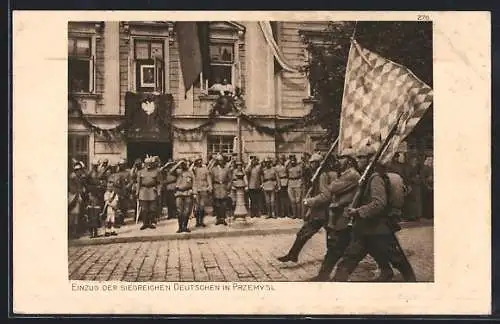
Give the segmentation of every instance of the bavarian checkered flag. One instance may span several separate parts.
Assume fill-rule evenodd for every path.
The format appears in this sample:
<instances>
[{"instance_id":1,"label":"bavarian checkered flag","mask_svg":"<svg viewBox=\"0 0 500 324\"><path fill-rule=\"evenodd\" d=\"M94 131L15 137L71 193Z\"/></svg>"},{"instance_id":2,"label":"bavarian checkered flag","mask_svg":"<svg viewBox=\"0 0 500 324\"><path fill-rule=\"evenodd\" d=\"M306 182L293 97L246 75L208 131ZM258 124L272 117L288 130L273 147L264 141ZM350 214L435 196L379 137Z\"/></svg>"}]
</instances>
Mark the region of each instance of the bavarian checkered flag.
<instances>
[{"instance_id":1,"label":"bavarian checkered flag","mask_svg":"<svg viewBox=\"0 0 500 324\"><path fill-rule=\"evenodd\" d=\"M402 113L403 115L397 128L397 132L380 158L380 162L385 163L391 160L399 145L414 128L432 103L433 97L432 88L419 79L408 69L360 46L356 41L352 40L347 64L341 114L338 151L341 155L348 150L358 151L367 144L371 144L377 149L387 136L389 131Z\"/></svg>"}]
</instances>

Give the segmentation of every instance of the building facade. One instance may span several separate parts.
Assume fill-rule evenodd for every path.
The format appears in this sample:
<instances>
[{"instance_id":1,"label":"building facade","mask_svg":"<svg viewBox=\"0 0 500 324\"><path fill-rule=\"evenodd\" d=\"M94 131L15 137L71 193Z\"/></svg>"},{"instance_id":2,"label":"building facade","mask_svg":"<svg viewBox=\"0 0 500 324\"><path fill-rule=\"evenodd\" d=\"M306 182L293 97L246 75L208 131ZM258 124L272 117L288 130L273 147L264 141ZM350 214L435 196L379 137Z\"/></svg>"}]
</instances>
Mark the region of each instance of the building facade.
<instances>
[{"instance_id":1,"label":"building facade","mask_svg":"<svg viewBox=\"0 0 500 324\"><path fill-rule=\"evenodd\" d=\"M171 118L174 126L185 129L195 128L208 120L210 110L218 96L207 91L213 84L225 79L234 86L243 89L245 104L245 113L261 125L275 128L298 121L308 114L314 103L306 73L294 73L276 69L275 59L257 22L241 22L227 21L211 22L209 26L209 45L210 63L212 72L210 77L200 75L200 81L186 91L184 87L177 40L173 22L161 21L141 21L129 22L107 21L103 22L70 22L68 28L68 91L78 100L85 118L93 125L102 129L111 129L125 120L125 96L126 92L145 93L164 93L173 95L174 106ZM89 164L91 160L107 158L112 162L125 157L130 163L137 158L142 158L147 154L159 155L163 160L202 155L205 160L210 153L231 153L236 150L235 139L238 133L237 118L231 115L218 117L214 125L205 132L179 133L173 132L171 138L161 140L144 138L139 141L116 136L111 138L90 130L80 119L70 114L68 123L68 144L69 156ZM285 134L280 138L260 133L249 125L242 123L243 160L252 154L261 157L325 149L324 145L317 144L325 131L319 127L296 129ZM301 37L304 33L325 30L328 22L275 22L273 32L276 40L288 62L298 66L306 64L307 54Z\"/></svg>"}]
</instances>

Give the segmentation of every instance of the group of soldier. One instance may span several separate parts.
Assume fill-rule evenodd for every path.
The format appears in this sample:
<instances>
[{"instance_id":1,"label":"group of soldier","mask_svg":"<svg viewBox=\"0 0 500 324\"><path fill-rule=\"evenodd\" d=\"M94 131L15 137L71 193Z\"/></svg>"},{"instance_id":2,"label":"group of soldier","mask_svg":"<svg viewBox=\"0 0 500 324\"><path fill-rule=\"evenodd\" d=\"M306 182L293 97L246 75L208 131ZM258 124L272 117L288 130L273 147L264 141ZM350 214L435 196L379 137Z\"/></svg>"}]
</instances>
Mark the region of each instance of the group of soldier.
<instances>
[{"instance_id":1,"label":"group of soldier","mask_svg":"<svg viewBox=\"0 0 500 324\"><path fill-rule=\"evenodd\" d=\"M129 210L135 210L134 216L142 221L141 230L155 229L164 208L168 218L178 218L178 233L189 232L188 223L190 217L193 213L197 227L206 227L204 219L210 205L216 218L216 225L227 225L227 218L233 215L236 203L236 192L239 187L244 191L245 204L252 218L265 215L269 218L286 217L303 218L302 199L310 184L309 180L313 172L311 164L322 159L318 153L312 154L304 153L298 162L296 155L282 155L275 159L268 157L261 160L255 156L250 156L246 165L237 159L237 154L228 155L214 154L205 163L201 156L187 159L169 160L164 165L158 156L148 156L142 160L137 158L130 169L125 158L113 163L106 159L92 161L90 169L86 170L84 163L80 161L73 161L73 169L69 176L68 188L69 200L69 233L71 237L79 237L89 232L91 237L97 237L98 228L103 224L106 236L117 235L116 229L123 225Z\"/></svg>"},{"instance_id":2,"label":"group of soldier","mask_svg":"<svg viewBox=\"0 0 500 324\"><path fill-rule=\"evenodd\" d=\"M378 164L362 191L358 190L361 174L376 151L368 147L355 152L325 158L319 153L304 153L298 162L296 155L280 156L276 159L266 158L261 161L255 156L250 156L246 165L234 155L224 156L215 153L205 164L201 156L191 159L171 160L164 164L155 156L136 160L131 169L127 168L127 161L121 159L115 166L106 159L93 162L87 173L82 162L76 162L69 178L69 217L70 235L77 236L87 229L95 238L99 221L104 221L105 235L116 235L115 228L123 225L126 212L133 206L142 223L141 230L155 228L164 205L169 218L178 218L178 233L189 232L188 224L190 216L194 215L197 227L205 227L204 219L208 206L212 206L217 225L227 225L226 218L234 215L237 189L244 193L244 201L250 217L259 217L264 214L269 218L288 217L305 219L287 255L277 258L282 262L297 262L301 250L310 238L322 228L327 231L326 254L318 274L311 281L327 281L336 265L334 281L346 281L362 259L368 254L375 260L380 270L379 282L391 280L393 276L392 266L398 270L406 281L416 281L413 269L400 246L395 234L400 228L401 211L395 211L391 206L388 185L384 176L392 166ZM352 209L350 205L356 192L360 195L360 206ZM311 179L316 170L318 176L312 184Z\"/></svg>"},{"instance_id":3,"label":"group of soldier","mask_svg":"<svg viewBox=\"0 0 500 324\"><path fill-rule=\"evenodd\" d=\"M412 282L416 281L415 273L399 243L395 233L401 229L399 223L402 218L403 209L393 204L394 196L405 197L407 188L402 179L400 187L394 187L388 179L388 174L398 174L392 163L382 164L374 164L373 172L368 177L362 188L359 188L361 175L376 152L374 148L368 146L355 152L347 149L342 155L330 158L319 173L318 180L313 183L311 193L303 201L303 205L308 209L308 214L288 253L277 259L282 262L297 262L301 250L310 238L323 227L326 233L326 253L318 273L309 281L329 281L331 273L337 266L333 281L347 281L362 259L368 254L375 260L380 271L376 281L391 281L394 275L393 267L399 271L405 281ZM359 198L359 204L355 209L352 201L357 194ZM312 169L318 168L319 164L311 157Z\"/></svg>"}]
</instances>

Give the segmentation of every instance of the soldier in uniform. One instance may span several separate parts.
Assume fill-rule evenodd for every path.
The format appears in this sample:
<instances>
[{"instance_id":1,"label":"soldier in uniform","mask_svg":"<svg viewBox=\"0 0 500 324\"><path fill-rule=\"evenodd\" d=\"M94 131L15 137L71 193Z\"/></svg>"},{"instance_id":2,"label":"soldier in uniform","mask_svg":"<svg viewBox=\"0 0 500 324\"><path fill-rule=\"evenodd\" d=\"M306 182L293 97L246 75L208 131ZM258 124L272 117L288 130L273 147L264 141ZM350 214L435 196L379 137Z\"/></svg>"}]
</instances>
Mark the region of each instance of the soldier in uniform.
<instances>
[{"instance_id":1,"label":"soldier in uniform","mask_svg":"<svg viewBox=\"0 0 500 324\"><path fill-rule=\"evenodd\" d=\"M248 192L250 203L250 217L260 217L260 211L261 207L260 205L261 199L260 195L261 189L261 176L262 170L257 157L252 157L245 171L247 177L248 183Z\"/></svg>"},{"instance_id":2,"label":"soldier in uniform","mask_svg":"<svg viewBox=\"0 0 500 324\"><path fill-rule=\"evenodd\" d=\"M84 171L82 165L78 162L73 165L73 170L69 176L68 183L68 229L69 229L68 233L70 238L76 238L83 234L85 224L82 224L82 219L85 197L85 189L82 175Z\"/></svg>"},{"instance_id":3,"label":"soldier in uniform","mask_svg":"<svg viewBox=\"0 0 500 324\"><path fill-rule=\"evenodd\" d=\"M268 214L267 218L275 218L275 199L276 193L280 187L280 179L275 169L272 164L272 159L268 157L264 162L264 167L261 174L262 180L261 180L265 198L267 214Z\"/></svg>"},{"instance_id":4,"label":"soldier in uniform","mask_svg":"<svg viewBox=\"0 0 500 324\"><path fill-rule=\"evenodd\" d=\"M155 229L156 227L153 222L156 213L157 205L157 199L161 191L161 176L158 170L153 168L153 160L149 157L144 160L145 168L138 171L137 178L137 195L139 200L141 215L143 223L140 229L143 230L148 228Z\"/></svg>"},{"instance_id":5,"label":"soldier in uniform","mask_svg":"<svg viewBox=\"0 0 500 324\"><path fill-rule=\"evenodd\" d=\"M385 171L383 166L378 165L373 173L368 180L365 190L363 190L361 198L361 205L357 208L347 208L343 214L345 218L354 220L352 231L352 238L347 246L342 259L338 265L337 270L334 276L334 281L346 281L362 259L369 253L375 259L381 268L381 274L378 281L389 281L392 277L393 273L390 267L391 264L400 271L406 281L416 281L415 274L404 253L401 249L394 234L394 230L390 224L387 191L386 185L381 174ZM369 159L375 152L374 147L368 147L365 151L358 154L357 161L360 169L364 169Z\"/></svg>"},{"instance_id":6,"label":"soldier in uniform","mask_svg":"<svg viewBox=\"0 0 500 324\"><path fill-rule=\"evenodd\" d=\"M176 183L176 190L175 194L179 229L178 227L177 233L190 232L190 229L188 229L188 225L189 217L191 214L193 206L193 191L194 175L192 171L188 169L187 160L181 159L178 164L178 175Z\"/></svg>"},{"instance_id":7,"label":"soldier in uniform","mask_svg":"<svg viewBox=\"0 0 500 324\"><path fill-rule=\"evenodd\" d=\"M99 165L97 169L98 187L98 197L103 204L104 204L104 194L107 189L107 184L109 172L109 168L110 168L108 159L103 159L105 160L99 161Z\"/></svg>"},{"instance_id":8,"label":"soldier in uniform","mask_svg":"<svg viewBox=\"0 0 500 324\"><path fill-rule=\"evenodd\" d=\"M322 203L324 204L306 205L311 207L310 211L310 215L297 234L294 243L287 254L278 258L279 261L284 262L292 261L297 263L300 252L309 239L313 237L322 227L326 226L327 220L327 211L328 203ZM320 194L322 192L327 191L328 185L333 181L337 179L337 172L331 168L325 168L321 172L315 185L312 195ZM310 159L310 163L318 167L322 158L318 154L313 154Z\"/></svg>"},{"instance_id":9,"label":"soldier in uniform","mask_svg":"<svg viewBox=\"0 0 500 324\"><path fill-rule=\"evenodd\" d=\"M290 162L288 168L288 193L292 208L292 218L302 218L302 210L301 206L302 202L303 186L303 166L298 163L295 155L290 155Z\"/></svg>"},{"instance_id":10,"label":"soldier in uniform","mask_svg":"<svg viewBox=\"0 0 500 324\"><path fill-rule=\"evenodd\" d=\"M117 179L119 180L118 194L119 196L119 212L116 219L116 225L120 226L124 225L124 219L127 214L128 210L130 206L130 195L132 187L132 183L130 171L126 166L128 162L123 158L118 161Z\"/></svg>"},{"instance_id":11,"label":"soldier in uniform","mask_svg":"<svg viewBox=\"0 0 500 324\"><path fill-rule=\"evenodd\" d=\"M194 194L195 206L196 227L205 227L204 218L208 201L208 193L212 191L212 180L208 168L203 164L203 160L201 156L200 156L195 159L193 171L195 177L193 189Z\"/></svg>"},{"instance_id":12,"label":"soldier in uniform","mask_svg":"<svg viewBox=\"0 0 500 324\"><path fill-rule=\"evenodd\" d=\"M277 162L278 162L275 168L277 173L280 180L280 187L277 196L277 217L289 217L290 203L288 195L288 171L286 165L286 157L283 155L281 155Z\"/></svg>"},{"instance_id":13,"label":"soldier in uniform","mask_svg":"<svg viewBox=\"0 0 500 324\"><path fill-rule=\"evenodd\" d=\"M103 196L99 196L99 186L98 167L99 163L96 159L91 162L91 167L87 176L88 182L87 181L88 186L87 188L89 192L92 192L94 196L97 200L99 202L97 203L101 205L102 208L103 200Z\"/></svg>"},{"instance_id":14,"label":"soldier in uniform","mask_svg":"<svg viewBox=\"0 0 500 324\"><path fill-rule=\"evenodd\" d=\"M213 202L214 212L217 219L215 224L218 225L222 224L227 226L226 217L226 212L228 208L227 204L228 200L228 194L231 189L231 174L228 168L225 167L224 162L224 158L220 155L216 155L216 162L215 166L210 170L212 180L213 192Z\"/></svg>"},{"instance_id":15,"label":"soldier in uniform","mask_svg":"<svg viewBox=\"0 0 500 324\"><path fill-rule=\"evenodd\" d=\"M172 219L177 218L176 213L177 213L176 208L175 194L177 178L177 175L173 167L174 162L171 160L169 160L166 166L164 166L162 170L163 188L163 192L162 196L164 201L164 204L167 208L167 219Z\"/></svg>"}]
</instances>

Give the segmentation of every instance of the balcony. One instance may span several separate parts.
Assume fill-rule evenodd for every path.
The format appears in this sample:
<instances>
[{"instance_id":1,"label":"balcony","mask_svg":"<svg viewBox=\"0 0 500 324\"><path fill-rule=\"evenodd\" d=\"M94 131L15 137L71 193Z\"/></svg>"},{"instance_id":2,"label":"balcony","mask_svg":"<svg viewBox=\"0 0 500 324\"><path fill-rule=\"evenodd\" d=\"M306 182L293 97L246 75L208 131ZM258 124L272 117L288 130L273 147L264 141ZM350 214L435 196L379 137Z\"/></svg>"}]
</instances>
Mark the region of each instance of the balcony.
<instances>
[{"instance_id":1,"label":"balcony","mask_svg":"<svg viewBox=\"0 0 500 324\"><path fill-rule=\"evenodd\" d=\"M100 95L95 94L83 93L72 93L71 96L77 101L80 106L81 110L84 115L91 114L96 114L97 112L97 102L100 98ZM70 110L72 108L72 104L70 101L69 106Z\"/></svg>"},{"instance_id":2,"label":"balcony","mask_svg":"<svg viewBox=\"0 0 500 324\"><path fill-rule=\"evenodd\" d=\"M212 108L215 104L217 100L219 97L219 95L213 94L202 94L198 96L198 100L195 99L194 106L194 113L192 113L196 116L208 116ZM227 116L233 116L234 114L232 113L228 113Z\"/></svg>"}]
</instances>

